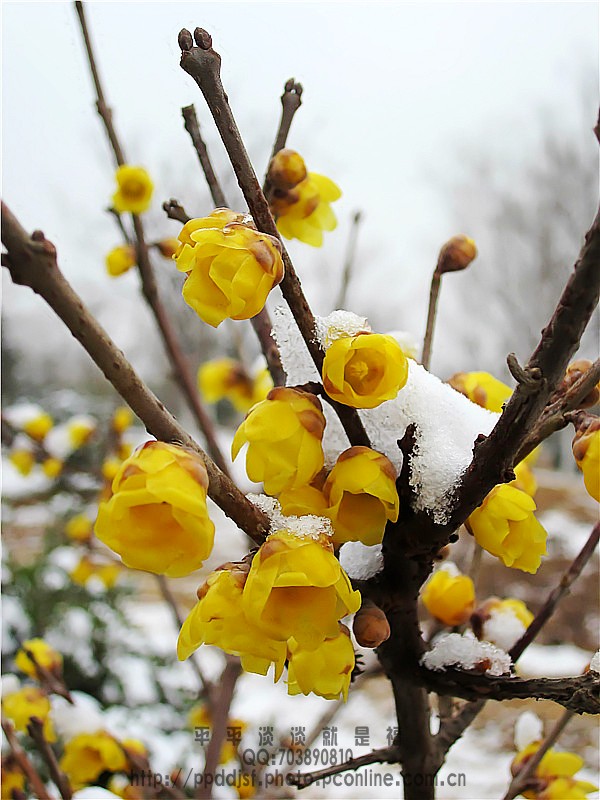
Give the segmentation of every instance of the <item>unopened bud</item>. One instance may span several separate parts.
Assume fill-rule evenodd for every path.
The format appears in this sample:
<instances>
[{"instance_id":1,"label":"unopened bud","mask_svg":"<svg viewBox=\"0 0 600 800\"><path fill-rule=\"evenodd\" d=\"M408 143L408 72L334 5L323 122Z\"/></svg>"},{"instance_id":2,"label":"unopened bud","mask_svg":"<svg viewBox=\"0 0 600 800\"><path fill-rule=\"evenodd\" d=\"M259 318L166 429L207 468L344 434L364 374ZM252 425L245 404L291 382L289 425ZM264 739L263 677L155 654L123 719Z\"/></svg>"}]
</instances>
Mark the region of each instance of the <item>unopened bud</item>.
<instances>
[{"instance_id":1,"label":"unopened bud","mask_svg":"<svg viewBox=\"0 0 600 800\"><path fill-rule=\"evenodd\" d=\"M172 258L179 247L180 243L178 239L174 238L169 238L162 240L155 243L156 247L164 258Z\"/></svg>"},{"instance_id":2,"label":"unopened bud","mask_svg":"<svg viewBox=\"0 0 600 800\"><path fill-rule=\"evenodd\" d=\"M600 430L600 418L589 414L583 414L576 420L576 433L572 444L572 448L575 459L578 464L582 462L594 437L595 433Z\"/></svg>"},{"instance_id":3,"label":"unopened bud","mask_svg":"<svg viewBox=\"0 0 600 800\"><path fill-rule=\"evenodd\" d=\"M179 46L182 51L187 51L191 50L193 45L193 41L191 33L186 29L182 29L178 35L178 42Z\"/></svg>"},{"instance_id":4,"label":"unopened bud","mask_svg":"<svg viewBox=\"0 0 600 800\"><path fill-rule=\"evenodd\" d=\"M436 271L439 275L447 272L460 271L466 268L477 257L477 249L473 240L465 235L461 234L451 238L442 247L439 254Z\"/></svg>"},{"instance_id":5,"label":"unopened bud","mask_svg":"<svg viewBox=\"0 0 600 800\"><path fill-rule=\"evenodd\" d=\"M268 182L276 189L285 192L295 187L307 177L307 171L305 163L301 155L297 152L287 148L284 148L274 155L269 165L267 176Z\"/></svg>"},{"instance_id":6,"label":"unopened bud","mask_svg":"<svg viewBox=\"0 0 600 800\"><path fill-rule=\"evenodd\" d=\"M389 623L383 611L369 599L363 599L361 607L354 617L353 630L356 640L361 646L369 648L376 648L389 638L390 634L390 628Z\"/></svg>"},{"instance_id":7,"label":"unopened bud","mask_svg":"<svg viewBox=\"0 0 600 800\"><path fill-rule=\"evenodd\" d=\"M571 388L593 365L592 361L585 359L578 359L570 364L567 369L559 390L561 394ZM588 408L597 404L600 399L600 384L596 384L591 390L578 404L578 408Z\"/></svg>"}]
</instances>

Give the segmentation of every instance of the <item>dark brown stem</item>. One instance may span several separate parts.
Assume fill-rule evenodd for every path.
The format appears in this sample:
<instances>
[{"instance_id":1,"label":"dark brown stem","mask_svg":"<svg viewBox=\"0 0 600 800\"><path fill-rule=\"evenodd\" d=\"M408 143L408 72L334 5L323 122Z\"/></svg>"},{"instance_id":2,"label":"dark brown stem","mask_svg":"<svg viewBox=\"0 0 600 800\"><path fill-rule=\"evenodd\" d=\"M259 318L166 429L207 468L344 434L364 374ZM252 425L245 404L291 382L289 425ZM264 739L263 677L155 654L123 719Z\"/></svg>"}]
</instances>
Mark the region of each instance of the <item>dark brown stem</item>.
<instances>
[{"instance_id":1,"label":"dark brown stem","mask_svg":"<svg viewBox=\"0 0 600 800\"><path fill-rule=\"evenodd\" d=\"M337 299L334 308L337 309L343 309L346 302L348 291L352 277L355 263L358 234L359 229L362 218L362 212L356 211L353 216L343 269L340 287Z\"/></svg>"},{"instance_id":2,"label":"dark brown stem","mask_svg":"<svg viewBox=\"0 0 600 800\"><path fill-rule=\"evenodd\" d=\"M74 703L73 699L63 680L39 663L32 651L21 643L20 647L34 666L37 678L41 685L48 691L58 695L66 699L72 706Z\"/></svg>"},{"instance_id":3,"label":"dark brown stem","mask_svg":"<svg viewBox=\"0 0 600 800\"><path fill-rule=\"evenodd\" d=\"M243 143L220 79L220 55L213 50L210 34L198 27L193 34L198 46L182 50L181 67L196 81L206 100L227 151L241 189L258 230L276 237L281 243L285 275L280 285L284 297L290 308L319 373L322 369L324 352L316 336L316 321L302 290L301 285L289 256L280 236L276 225ZM361 421L355 410L349 408L339 417L352 445L369 445L369 441ZM188 31L181 31L179 38L180 46L187 45L192 39Z\"/></svg>"},{"instance_id":4,"label":"dark brown stem","mask_svg":"<svg viewBox=\"0 0 600 800\"><path fill-rule=\"evenodd\" d=\"M556 741L574 715L574 711L566 710L556 722L548 736L544 738L539 747L532 756L525 761L521 770L516 774L511 782L507 791L502 800L512 800L520 794L526 789L529 778L532 777L536 769L544 756Z\"/></svg>"},{"instance_id":5,"label":"dark brown stem","mask_svg":"<svg viewBox=\"0 0 600 800\"><path fill-rule=\"evenodd\" d=\"M209 478L209 494L228 516L258 544L262 543L269 530L270 525L268 517L248 500L179 424L141 380L129 363L90 313L59 270L54 246L37 231L31 239L9 209L2 203L2 240L8 252L4 261L14 283L28 286L43 298L63 321L107 378L144 424L151 435L160 440L185 446L200 454L205 462Z\"/></svg>"},{"instance_id":6,"label":"dark brown stem","mask_svg":"<svg viewBox=\"0 0 600 800\"><path fill-rule=\"evenodd\" d=\"M429 300L428 313L421 362L425 369L429 369L431 357L432 344L436 318L438 300L441 283L442 274L438 272L437 267L433 274L431 283Z\"/></svg>"},{"instance_id":7,"label":"dark brown stem","mask_svg":"<svg viewBox=\"0 0 600 800\"><path fill-rule=\"evenodd\" d=\"M398 763L398 747L393 746L376 750L368 754L354 758L340 764L331 766L322 770L308 773L290 773L287 778L287 781L299 789L303 789L318 781L330 776L341 773L350 771L354 771L364 766L375 763Z\"/></svg>"},{"instance_id":8,"label":"dark brown stem","mask_svg":"<svg viewBox=\"0 0 600 800\"><path fill-rule=\"evenodd\" d=\"M203 775L212 778L218 766L222 747L226 737L229 720L229 712L237 681L242 671L239 659L227 655L227 663L219 681L219 688L211 714L211 738L206 751L206 757ZM196 795L199 800L207 800L212 797L212 782L203 780Z\"/></svg>"},{"instance_id":9,"label":"dark brown stem","mask_svg":"<svg viewBox=\"0 0 600 800\"><path fill-rule=\"evenodd\" d=\"M282 149L285 147L293 119L302 102L301 98L303 90L302 84L295 82L295 78L290 78L284 86L284 91L281 97L282 112L278 129L273 146L271 157L272 158Z\"/></svg>"},{"instance_id":10,"label":"dark brown stem","mask_svg":"<svg viewBox=\"0 0 600 800\"><path fill-rule=\"evenodd\" d=\"M172 197L169 201L165 201L162 206L163 209L169 218L180 222L184 224L190 220L191 218L177 200Z\"/></svg>"},{"instance_id":11,"label":"dark brown stem","mask_svg":"<svg viewBox=\"0 0 600 800\"><path fill-rule=\"evenodd\" d=\"M55 755L44 735L43 728L43 723L38 717L32 717L27 727L29 733L48 768L49 773L52 780L56 785L63 800L71 800L73 791L68 778L62 771L59 766Z\"/></svg>"},{"instance_id":12,"label":"dark brown stem","mask_svg":"<svg viewBox=\"0 0 600 800\"><path fill-rule=\"evenodd\" d=\"M34 795L41 800L53 800L53 798L49 795L39 774L31 762L25 751L21 747L15 735L13 725L7 720L2 717L1 726L16 762L26 778L30 788Z\"/></svg>"},{"instance_id":13,"label":"dark brown stem","mask_svg":"<svg viewBox=\"0 0 600 800\"><path fill-rule=\"evenodd\" d=\"M200 126L197 117L194 104L182 108L182 115L184 119L184 126L190 137L194 146L210 192L214 204L216 208L227 207L227 203L222 189L214 171L208 152L206 145L200 133Z\"/></svg>"}]
</instances>

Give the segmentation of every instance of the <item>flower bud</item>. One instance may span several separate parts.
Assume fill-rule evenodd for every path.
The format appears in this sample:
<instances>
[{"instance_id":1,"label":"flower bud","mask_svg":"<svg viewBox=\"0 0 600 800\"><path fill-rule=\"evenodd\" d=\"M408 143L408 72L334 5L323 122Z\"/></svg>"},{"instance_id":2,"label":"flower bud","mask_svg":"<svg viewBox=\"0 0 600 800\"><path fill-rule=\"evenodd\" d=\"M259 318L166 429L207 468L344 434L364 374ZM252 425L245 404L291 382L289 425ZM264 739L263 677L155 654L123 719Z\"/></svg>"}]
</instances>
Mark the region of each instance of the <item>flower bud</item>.
<instances>
[{"instance_id":1,"label":"flower bud","mask_svg":"<svg viewBox=\"0 0 600 800\"><path fill-rule=\"evenodd\" d=\"M307 171L305 163L301 155L295 151L285 148L277 152L269 164L267 175L267 180L273 188L284 192L293 188L307 177Z\"/></svg>"},{"instance_id":2,"label":"flower bud","mask_svg":"<svg viewBox=\"0 0 600 800\"><path fill-rule=\"evenodd\" d=\"M449 272L464 270L477 257L477 249L473 240L462 234L450 238L442 247L439 254L436 270L437 273L442 274Z\"/></svg>"},{"instance_id":3,"label":"flower bud","mask_svg":"<svg viewBox=\"0 0 600 800\"><path fill-rule=\"evenodd\" d=\"M369 599L363 597L361 607L354 617L353 626L353 630L355 638L358 644L367 648L376 648L390 637L390 627L386 616L382 610Z\"/></svg>"},{"instance_id":4,"label":"flower bud","mask_svg":"<svg viewBox=\"0 0 600 800\"><path fill-rule=\"evenodd\" d=\"M170 259L174 256L178 249L180 244L179 240L175 238L166 238L155 243L156 247L164 258Z\"/></svg>"}]
</instances>

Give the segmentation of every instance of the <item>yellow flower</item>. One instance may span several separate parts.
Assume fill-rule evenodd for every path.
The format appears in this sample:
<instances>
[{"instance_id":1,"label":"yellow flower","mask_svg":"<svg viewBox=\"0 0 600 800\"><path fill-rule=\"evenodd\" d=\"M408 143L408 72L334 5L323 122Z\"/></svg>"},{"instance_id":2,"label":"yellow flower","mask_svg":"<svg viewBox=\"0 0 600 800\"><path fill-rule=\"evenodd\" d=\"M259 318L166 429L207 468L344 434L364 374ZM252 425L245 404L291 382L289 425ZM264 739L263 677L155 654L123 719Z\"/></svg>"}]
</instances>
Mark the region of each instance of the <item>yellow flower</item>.
<instances>
[{"instance_id":1,"label":"yellow flower","mask_svg":"<svg viewBox=\"0 0 600 800\"><path fill-rule=\"evenodd\" d=\"M35 457L32 451L24 449L15 449L10 452L9 456L9 460L18 471L18 472L24 476L29 475L35 463Z\"/></svg>"},{"instance_id":2,"label":"yellow flower","mask_svg":"<svg viewBox=\"0 0 600 800\"><path fill-rule=\"evenodd\" d=\"M72 417L67 424L67 429L70 442L73 449L78 449L87 443L95 432L97 425L96 421L91 417L84 415Z\"/></svg>"},{"instance_id":3,"label":"yellow flower","mask_svg":"<svg viewBox=\"0 0 600 800\"><path fill-rule=\"evenodd\" d=\"M573 453L578 467L583 473L586 490L595 500L600 502L600 421L595 416L586 424L578 429L572 445Z\"/></svg>"},{"instance_id":4,"label":"yellow flower","mask_svg":"<svg viewBox=\"0 0 600 800\"><path fill-rule=\"evenodd\" d=\"M75 568L69 574L72 581L77 584L82 586L86 586L88 581L91 577L95 577L99 579L107 589L113 588L122 573L122 567L116 563L99 563L84 555L79 561Z\"/></svg>"},{"instance_id":5,"label":"yellow flower","mask_svg":"<svg viewBox=\"0 0 600 800\"><path fill-rule=\"evenodd\" d=\"M85 586L90 577L94 574L94 568L92 560L88 556L84 555L79 561L72 571L70 571L69 576L74 583L81 586Z\"/></svg>"},{"instance_id":6,"label":"yellow flower","mask_svg":"<svg viewBox=\"0 0 600 800\"><path fill-rule=\"evenodd\" d=\"M122 464L112 484L112 495L109 500L100 503L95 529L98 538L121 556L127 566L173 577L182 577L199 568L211 552L214 538L214 526L208 515L206 501L208 478L204 463L198 455L177 446L153 441L145 444Z\"/></svg>"},{"instance_id":7,"label":"yellow flower","mask_svg":"<svg viewBox=\"0 0 600 800\"><path fill-rule=\"evenodd\" d=\"M114 772L125 771L128 766L128 761L122 746L115 738L105 731L99 731L92 734L84 733L76 735L65 744L64 753L60 761L60 767L67 776L74 789L79 789L87 785L94 783L103 772Z\"/></svg>"},{"instance_id":8,"label":"yellow flower","mask_svg":"<svg viewBox=\"0 0 600 800\"><path fill-rule=\"evenodd\" d=\"M408 374L408 362L400 346L392 336L372 333L360 333L356 336L340 338L334 341L326 352L322 368L323 384L326 392L332 399L355 408L375 408L385 401L395 398L406 382Z\"/></svg>"},{"instance_id":9,"label":"yellow flower","mask_svg":"<svg viewBox=\"0 0 600 800\"><path fill-rule=\"evenodd\" d=\"M267 494L276 495L283 490L308 484L323 467L324 459L322 444L325 421L318 398L305 392L285 387L277 387L269 392L266 400L254 405L237 431L232 442L232 459L236 458L245 443L249 443L246 458L246 472L252 481L263 483Z\"/></svg>"},{"instance_id":10,"label":"yellow flower","mask_svg":"<svg viewBox=\"0 0 600 800\"><path fill-rule=\"evenodd\" d=\"M107 274L113 277L117 277L125 273L136 265L136 255L135 248L129 244L116 247L107 254L105 262Z\"/></svg>"},{"instance_id":11,"label":"yellow flower","mask_svg":"<svg viewBox=\"0 0 600 800\"><path fill-rule=\"evenodd\" d=\"M332 231L338 224L330 204L341 197L341 192L338 186L327 177L314 173L308 173L303 160L299 154L287 148L276 153L269 166L268 177L272 190L270 194L270 207L281 235L288 239L296 239L319 248L323 241L323 230Z\"/></svg>"},{"instance_id":12,"label":"yellow flower","mask_svg":"<svg viewBox=\"0 0 600 800\"><path fill-rule=\"evenodd\" d=\"M17 762L11 754L2 757L1 780L1 800L13 800L13 790L17 790L25 795L25 778L23 773L19 768Z\"/></svg>"},{"instance_id":13,"label":"yellow flower","mask_svg":"<svg viewBox=\"0 0 600 800\"><path fill-rule=\"evenodd\" d=\"M185 224L178 238L182 243L175 256L178 270L188 273L183 288L183 298L207 324L216 327L226 318L239 320L252 318L263 309L269 292L282 280L284 271L279 240L266 234L260 233L246 222L246 218L227 209L218 209L208 217L191 220Z\"/></svg>"},{"instance_id":14,"label":"yellow flower","mask_svg":"<svg viewBox=\"0 0 600 800\"><path fill-rule=\"evenodd\" d=\"M202 644L216 645L229 654L239 656L244 670L266 676L271 663L275 663L275 681L281 676L286 656L285 642L273 640L256 626L253 617L245 615L242 605L242 595L247 572L244 568L220 569L212 573L199 591L199 599L182 626L177 643L178 659L185 660Z\"/></svg>"},{"instance_id":15,"label":"yellow flower","mask_svg":"<svg viewBox=\"0 0 600 800\"><path fill-rule=\"evenodd\" d=\"M397 522L399 511L399 500L395 482L397 477L393 466L387 457L367 447L356 446L350 448L342 453L325 481L323 492L327 506L326 516L331 520L334 530L333 540L335 544L358 540L367 545L377 544L381 542L387 521Z\"/></svg>"},{"instance_id":16,"label":"yellow flower","mask_svg":"<svg viewBox=\"0 0 600 800\"><path fill-rule=\"evenodd\" d=\"M245 413L254 405L253 383L241 363L231 358L222 358L203 363L198 370L198 386L205 402L214 403L224 398L228 398L238 411Z\"/></svg>"},{"instance_id":17,"label":"yellow flower","mask_svg":"<svg viewBox=\"0 0 600 800\"><path fill-rule=\"evenodd\" d=\"M164 258L172 259L179 247L180 243L178 239L170 237L156 242L155 245L156 247Z\"/></svg>"},{"instance_id":18,"label":"yellow flower","mask_svg":"<svg viewBox=\"0 0 600 800\"><path fill-rule=\"evenodd\" d=\"M355 662L355 655L348 629L343 625L339 625L339 632L337 636L325 639L315 650L302 649L293 638L288 644L289 661L288 670L288 694L292 695L313 693L331 700L337 700L341 695L346 702L352 672Z\"/></svg>"},{"instance_id":19,"label":"yellow flower","mask_svg":"<svg viewBox=\"0 0 600 800\"><path fill-rule=\"evenodd\" d=\"M43 732L46 739L51 742L57 741L49 714L51 709L50 702L47 696L40 688L33 686L26 686L16 691L5 695L2 699L2 712L12 723L17 731L26 731L31 717L38 717L43 723Z\"/></svg>"},{"instance_id":20,"label":"yellow flower","mask_svg":"<svg viewBox=\"0 0 600 800\"><path fill-rule=\"evenodd\" d=\"M502 484L493 488L481 504L468 518L468 525L476 540L485 550L501 559L506 566L517 568L530 573L535 573L540 566L541 558L546 552L546 531L532 513L537 508L534 500L526 493L506 484Z\"/></svg>"},{"instance_id":21,"label":"yellow flower","mask_svg":"<svg viewBox=\"0 0 600 800\"><path fill-rule=\"evenodd\" d=\"M57 458L51 457L46 459L42 463L42 469L44 473L48 478L53 479L57 478L61 473L64 465L62 461Z\"/></svg>"},{"instance_id":22,"label":"yellow flower","mask_svg":"<svg viewBox=\"0 0 600 800\"><path fill-rule=\"evenodd\" d=\"M512 389L486 372L470 372L468 373L457 373L450 378L448 382L455 390L460 392L473 402L493 412L501 413L503 406L512 394Z\"/></svg>"},{"instance_id":23,"label":"yellow flower","mask_svg":"<svg viewBox=\"0 0 600 800\"><path fill-rule=\"evenodd\" d=\"M23 425L23 431L29 436L37 441L42 441L46 435L52 428L54 423L50 415L44 412L37 415L26 421Z\"/></svg>"},{"instance_id":24,"label":"yellow flower","mask_svg":"<svg viewBox=\"0 0 600 800\"><path fill-rule=\"evenodd\" d=\"M280 530L268 537L255 556L243 592L243 607L245 614L274 639L286 640L293 637L302 649L314 650L327 638L338 636L338 622L342 617L357 611L360 606L360 592L352 590L349 579L333 553L333 548L328 538L323 534L316 538L298 535L286 530Z\"/></svg>"},{"instance_id":25,"label":"yellow flower","mask_svg":"<svg viewBox=\"0 0 600 800\"><path fill-rule=\"evenodd\" d=\"M474 607L475 599L475 588L471 578L461 574L454 575L442 567L433 574L422 589L421 598L426 608L430 614L448 626L456 626L465 623L470 617Z\"/></svg>"},{"instance_id":26,"label":"yellow flower","mask_svg":"<svg viewBox=\"0 0 600 800\"><path fill-rule=\"evenodd\" d=\"M85 514L79 514L69 520L65 527L65 532L68 537L74 541L81 542L88 540L91 536L93 531L93 523Z\"/></svg>"},{"instance_id":27,"label":"yellow flower","mask_svg":"<svg viewBox=\"0 0 600 800\"><path fill-rule=\"evenodd\" d=\"M17 653L15 659L15 664L17 668L32 678L37 679L38 675L36 668L36 664L56 675L61 675L63 661L62 655L53 648L44 640L40 638L34 638L23 642L22 646ZM35 664L27 653L30 652L35 660Z\"/></svg>"},{"instance_id":28,"label":"yellow flower","mask_svg":"<svg viewBox=\"0 0 600 800\"><path fill-rule=\"evenodd\" d=\"M125 431L132 425L134 416L129 407L125 406L120 406L114 411L112 419L112 428L116 433L121 434Z\"/></svg>"},{"instance_id":29,"label":"yellow flower","mask_svg":"<svg viewBox=\"0 0 600 800\"><path fill-rule=\"evenodd\" d=\"M122 463L122 460L113 457L103 460L101 467L101 472L104 479L111 483L118 473Z\"/></svg>"},{"instance_id":30,"label":"yellow flower","mask_svg":"<svg viewBox=\"0 0 600 800\"><path fill-rule=\"evenodd\" d=\"M263 401L274 387L273 380L267 367L258 371L254 377L253 384L253 404Z\"/></svg>"},{"instance_id":31,"label":"yellow flower","mask_svg":"<svg viewBox=\"0 0 600 800\"><path fill-rule=\"evenodd\" d=\"M580 756L567 752L558 752L551 748L545 753L533 774L531 781L533 787L523 792L523 796L535 800L577 800L585 798L587 794L597 790L596 786L588 782L575 780L573 776L583 767L584 761ZM515 756L511 765L511 771L514 776L536 752L539 748L541 742L537 741L529 744Z\"/></svg>"},{"instance_id":32,"label":"yellow flower","mask_svg":"<svg viewBox=\"0 0 600 800\"><path fill-rule=\"evenodd\" d=\"M124 165L118 168L115 175L118 187L117 191L113 196L113 207L119 213L130 212L134 214L141 214L149 208L153 191L153 184L148 173L144 168L138 166Z\"/></svg>"},{"instance_id":33,"label":"yellow flower","mask_svg":"<svg viewBox=\"0 0 600 800\"><path fill-rule=\"evenodd\" d=\"M534 497L537 490L537 482L533 472L526 460L522 460L514 469L516 478L508 484L527 493L532 497Z\"/></svg>"}]
</instances>

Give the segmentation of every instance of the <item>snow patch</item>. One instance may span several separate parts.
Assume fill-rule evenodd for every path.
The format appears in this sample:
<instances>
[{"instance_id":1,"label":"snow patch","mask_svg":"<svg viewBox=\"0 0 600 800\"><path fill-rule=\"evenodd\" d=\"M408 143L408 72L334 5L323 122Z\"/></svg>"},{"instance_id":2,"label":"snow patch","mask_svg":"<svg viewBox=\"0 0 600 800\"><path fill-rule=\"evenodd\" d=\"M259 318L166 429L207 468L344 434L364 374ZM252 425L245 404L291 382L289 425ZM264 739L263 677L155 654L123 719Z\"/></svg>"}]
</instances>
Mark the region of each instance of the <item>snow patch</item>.
<instances>
[{"instance_id":1,"label":"snow patch","mask_svg":"<svg viewBox=\"0 0 600 800\"><path fill-rule=\"evenodd\" d=\"M594 672L600 673L600 649L594 655L591 660L589 665L589 669Z\"/></svg>"},{"instance_id":2,"label":"snow patch","mask_svg":"<svg viewBox=\"0 0 600 800\"><path fill-rule=\"evenodd\" d=\"M490 618L483 623L483 637L486 641L490 642L507 651L519 640L527 628L511 609L503 609L501 610L492 610Z\"/></svg>"},{"instance_id":3,"label":"snow patch","mask_svg":"<svg viewBox=\"0 0 600 800\"><path fill-rule=\"evenodd\" d=\"M291 516L283 515L279 501L269 496L262 494L248 494L247 498L264 512L271 519L271 533L283 529L287 530L300 537L317 539L323 534L331 537L334 533L329 519L315 515Z\"/></svg>"},{"instance_id":4,"label":"snow patch","mask_svg":"<svg viewBox=\"0 0 600 800\"><path fill-rule=\"evenodd\" d=\"M71 694L75 704L69 704L65 698L58 696L51 696L52 705L51 716L54 726L59 737L69 740L78 735L84 733L92 734L106 729L106 723L101 711L100 704L90 695L74 690Z\"/></svg>"},{"instance_id":5,"label":"snow patch","mask_svg":"<svg viewBox=\"0 0 600 800\"><path fill-rule=\"evenodd\" d=\"M362 580L367 580L379 573L383 568L382 544L368 546L358 541L351 541L342 545L339 552L339 560L342 567L351 579Z\"/></svg>"},{"instance_id":6,"label":"snow patch","mask_svg":"<svg viewBox=\"0 0 600 800\"><path fill-rule=\"evenodd\" d=\"M464 669L471 669L479 666L484 662L490 663L484 671L489 675L499 676L510 672L512 662L508 653L487 642L480 642L469 632L463 634L453 633L440 636L435 643L432 650L428 652L422 657L421 662L428 669L442 671L449 666L457 666Z\"/></svg>"},{"instance_id":7,"label":"snow patch","mask_svg":"<svg viewBox=\"0 0 600 800\"><path fill-rule=\"evenodd\" d=\"M540 741L543 737L543 724L540 718L536 714L531 711L524 711L517 719L515 723L514 738L515 747L519 752L533 742Z\"/></svg>"},{"instance_id":8,"label":"snow patch","mask_svg":"<svg viewBox=\"0 0 600 800\"><path fill-rule=\"evenodd\" d=\"M343 310L335 310L325 317L316 317L316 330L317 338L326 350L336 339L351 337L356 335L361 332L371 332L372 330L367 318L356 315L355 313Z\"/></svg>"}]
</instances>

